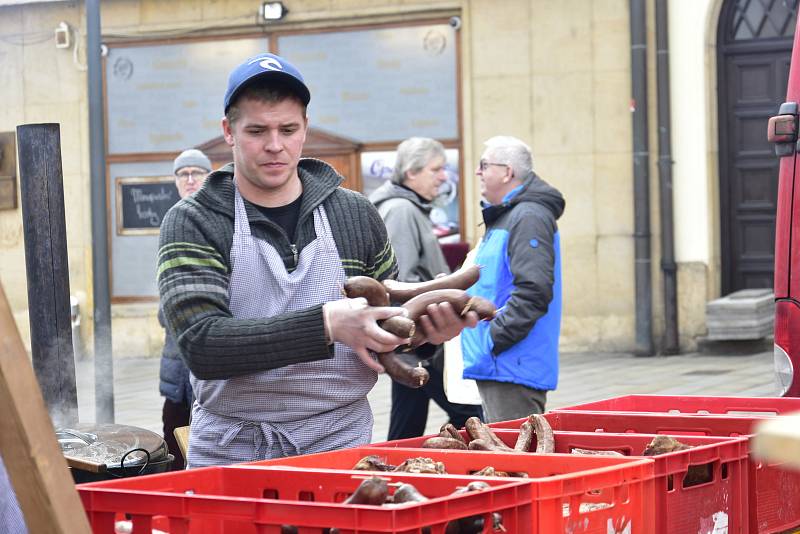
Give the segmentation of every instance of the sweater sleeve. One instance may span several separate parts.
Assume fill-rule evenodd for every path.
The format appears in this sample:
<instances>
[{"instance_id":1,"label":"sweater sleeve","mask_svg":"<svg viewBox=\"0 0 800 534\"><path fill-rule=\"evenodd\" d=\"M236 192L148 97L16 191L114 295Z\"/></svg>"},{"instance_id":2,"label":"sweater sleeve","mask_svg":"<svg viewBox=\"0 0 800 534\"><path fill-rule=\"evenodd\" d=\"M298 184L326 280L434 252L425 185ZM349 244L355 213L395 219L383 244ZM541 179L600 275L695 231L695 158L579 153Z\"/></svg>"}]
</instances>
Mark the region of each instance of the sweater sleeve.
<instances>
[{"instance_id":1,"label":"sweater sleeve","mask_svg":"<svg viewBox=\"0 0 800 534\"><path fill-rule=\"evenodd\" d=\"M201 379L225 379L293 364L331 358L333 349L326 344L321 305L268 318L250 319L234 319L229 307L230 266L228 253L214 229L221 224L233 224L228 218L212 218L198 204L184 201L179 203L168 212L162 224L160 234L157 275L159 291L167 326L174 334L187 365L194 375Z\"/></svg>"},{"instance_id":2,"label":"sweater sleeve","mask_svg":"<svg viewBox=\"0 0 800 534\"><path fill-rule=\"evenodd\" d=\"M365 274L379 280L392 279L396 279L398 275L398 264L396 255L389 238L386 226L377 209L368 201L364 197L363 204L366 214L366 223L371 230L370 234L371 249L369 253L370 259L369 263L370 267Z\"/></svg>"},{"instance_id":3,"label":"sweater sleeve","mask_svg":"<svg viewBox=\"0 0 800 534\"><path fill-rule=\"evenodd\" d=\"M510 223L508 247L509 265L515 287L503 309L490 324L494 355L498 355L525 338L534 326L537 320L546 313L553 294L555 255L554 247L555 221L542 208L527 208Z\"/></svg>"}]
</instances>

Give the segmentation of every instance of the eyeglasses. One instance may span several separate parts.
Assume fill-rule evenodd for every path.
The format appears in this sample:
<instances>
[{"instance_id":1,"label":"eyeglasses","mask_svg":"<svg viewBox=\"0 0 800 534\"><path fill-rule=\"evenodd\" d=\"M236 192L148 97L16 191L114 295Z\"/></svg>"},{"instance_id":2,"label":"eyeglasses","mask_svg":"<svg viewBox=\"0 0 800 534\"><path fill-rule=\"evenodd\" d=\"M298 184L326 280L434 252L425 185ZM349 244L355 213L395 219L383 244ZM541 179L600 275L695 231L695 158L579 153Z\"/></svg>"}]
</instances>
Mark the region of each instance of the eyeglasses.
<instances>
[{"instance_id":1,"label":"eyeglasses","mask_svg":"<svg viewBox=\"0 0 800 534\"><path fill-rule=\"evenodd\" d=\"M484 160L480 160L478 165L478 169L483 172L484 171L490 166L498 166L509 167L509 165L508 164L500 163L488 162Z\"/></svg>"},{"instance_id":2,"label":"eyeglasses","mask_svg":"<svg viewBox=\"0 0 800 534\"><path fill-rule=\"evenodd\" d=\"M179 172L176 176L179 181L188 181L190 178L197 182L205 178L207 173L202 171L188 171L184 172Z\"/></svg>"}]
</instances>

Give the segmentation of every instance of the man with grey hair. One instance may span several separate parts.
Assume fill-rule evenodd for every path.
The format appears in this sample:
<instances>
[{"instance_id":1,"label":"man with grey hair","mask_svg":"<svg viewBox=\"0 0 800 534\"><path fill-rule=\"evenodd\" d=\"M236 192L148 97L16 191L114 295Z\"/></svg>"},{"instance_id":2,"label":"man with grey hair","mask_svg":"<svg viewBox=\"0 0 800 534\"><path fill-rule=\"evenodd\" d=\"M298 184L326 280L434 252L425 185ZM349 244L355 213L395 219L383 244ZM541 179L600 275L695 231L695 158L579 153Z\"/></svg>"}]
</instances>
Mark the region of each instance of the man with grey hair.
<instances>
[{"instance_id":1,"label":"man with grey hair","mask_svg":"<svg viewBox=\"0 0 800 534\"><path fill-rule=\"evenodd\" d=\"M477 380L487 420L491 422L521 418L533 413L544 413L547 391L556 389L558 376L558 348L561 314L561 276L560 239L556 221L563 213L565 202L560 192L541 179L533 170L531 150L524 142L509 136L497 136L488 140L476 170L484 200L482 213L487 230L478 247L475 262L482 266L482 277L468 292L492 300L500 311L494 319L462 332L461 340L464 359L464 378Z\"/></svg>"},{"instance_id":2,"label":"man with grey hair","mask_svg":"<svg viewBox=\"0 0 800 534\"><path fill-rule=\"evenodd\" d=\"M398 280L405 282L423 282L450 271L432 226L430 215L432 204L445 180L445 150L441 143L431 138L411 137L398 145L393 176L370 196L386 226L398 265ZM427 421L429 401L434 400L448 415L450 422L460 429L469 417L481 417L480 406L451 403L446 397L443 385L443 351L441 346L426 344L412 352L397 354L413 367L420 363L429 370L430 376L428 383L420 389L410 388L392 381L392 401L388 439L393 440L420 436L424 433Z\"/></svg>"}]
</instances>

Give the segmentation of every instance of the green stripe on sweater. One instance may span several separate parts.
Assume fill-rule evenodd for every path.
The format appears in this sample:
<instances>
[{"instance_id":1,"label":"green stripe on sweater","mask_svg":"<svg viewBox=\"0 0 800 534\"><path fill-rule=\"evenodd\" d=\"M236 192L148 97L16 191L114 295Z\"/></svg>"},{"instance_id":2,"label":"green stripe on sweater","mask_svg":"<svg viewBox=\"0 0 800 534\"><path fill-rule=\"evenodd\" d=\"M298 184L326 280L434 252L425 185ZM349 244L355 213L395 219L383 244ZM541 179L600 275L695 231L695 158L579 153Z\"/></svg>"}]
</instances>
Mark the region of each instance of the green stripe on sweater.
<instances>
[{"instance_id":1,"label":"green stripe on sweater","mask_svg":"<svg viewBox=\"0 0 800 534\"><path fill-rule=\"evenodd\" d=\"M159 278L163 272L169 269L187 266L193 266L210 267L225 271L226 267L219 261L215 259L194 258L185 256L181 256L170 260L167 260L159 264L157 275Z\"/></svg>"},{"instance_id":2,"label":"green stripe on sweater","mask_svg":"<svg viewBox=\"0 0 800 534\"><path fill-rule=\"evenodd\" d=\"M391 269L394 264L394 256L392 255L375 269L375 278L379 278L386 272Z\"/></svg>"},{"instance_id":3,"label":"green stripe on sweater","mask_svg":"<svg viewBox=\"0 0 800 534\"><path fill-rule=\"evenodd\" d=\"M196 251L205 255L211 255L222 260L222 257L213 247L200 245L188 242L176 242L174 243L170 243L162 247L159 251L159 259L167 253L174 252Z\"/></svg>"}]
</instances>

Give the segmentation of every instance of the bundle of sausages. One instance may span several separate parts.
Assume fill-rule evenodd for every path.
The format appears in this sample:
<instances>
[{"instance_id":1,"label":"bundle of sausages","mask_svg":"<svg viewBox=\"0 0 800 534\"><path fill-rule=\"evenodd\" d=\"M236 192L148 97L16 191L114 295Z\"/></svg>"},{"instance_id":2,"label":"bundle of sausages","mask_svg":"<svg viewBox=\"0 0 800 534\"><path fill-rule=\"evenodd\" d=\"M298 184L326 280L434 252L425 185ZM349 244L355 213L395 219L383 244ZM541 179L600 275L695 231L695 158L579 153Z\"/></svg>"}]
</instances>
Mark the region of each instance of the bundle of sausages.
<instances>
[{"instance_id":1,"label":"bundle of sausages","mask_svg":"<svg viewBox=\"0 0 800 534\"><path fill-rule=\"evenodd\" d=\"M420 457L408 458L401 464L397 466L385 463L383 459L376 455L369 455L361 459L352 469L359 470L389 472L403 472L419 474L447 474L444 463L430 458ZM477 470L470 471L468 475L475 476L500 477L509 477L528 478L528 474L524 472L506 471L497 470L494 466L489 465Z\"/></svg>"},{"instance_id":2,"label":"bundle of sausages","mask_svg":"<svg viewBox=\"0 0 800 534\"><path fill-rule=\"evenodd\" d=\"M385 479L377 476L373 476L364 480L355 491L344 503L349 504L388 506L403 504L411 502L423 502L430 500L409 483L389 484ZM477 534L484 531L484 520L482 515L475 515L450 521L445 528L445 534ZM454 495L489 489L490 485L481 481L473 481L466 486L460 487L453 492ZM502 524L502 516L498 513L492 513L492 529L496 532L506 531ZM339 529L333 528L328 530L329 534L338 534ZM430 533L430 528L423 526L422 533ZM394 493L390 494L390 486L396 486ZM287 534L292 531L287 531L284 526L282 533Z\"/></svg>"},{"instance_id":3,"label":"bundle of sausages","mask_svg":"<svg viewBox=\"0 0 800 534\"><path fill-rule=\"evenodd\" d=\"M501 452L529 452L534 436L536 440L536 453L554 453L554 435L551 427L544 416L537 414L532 414L521 426L518 438L513 448L505 444L494 432L489 426L483 423L476 417L469 418L466 422L465 429L470 441L465 440L452 424L445 424L440 430L439 435L428 439L421 445L424 448L494 451Z\"/></svg>"},{"instance_id":4,"label":"bundle of sausages","mask_svg":"<svg viewBox=\"0 0 800 534\"><path fill-rule=\"evenodd\" d=\"M406 283L389 280L381 282L369 277L363 276L350 277L345 281L343 292L347 298L365 298L369 306L388 306L392 304L400 304L407 310L407 317L396 316L379 323L382 328L400 337L412 339L409 349L418 346L424 342L423 334L417 326L419 319L424 316L429 305L447 302L462 316L471 310L476 312L481 320L490 320L495 316L496 309L493 303L480 297L468 295L465 290L476 283L480 276L480 267L473 265L461 269L449 275L443 276L427 282L413 283ZM429 372L421 367L413 367L398 359L393 352L378 354L378 359L388 375L395 381L407 387L414 388L422 387L429 379Z\"/></svg>"}]
</instances>

